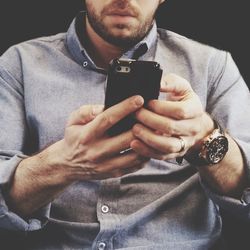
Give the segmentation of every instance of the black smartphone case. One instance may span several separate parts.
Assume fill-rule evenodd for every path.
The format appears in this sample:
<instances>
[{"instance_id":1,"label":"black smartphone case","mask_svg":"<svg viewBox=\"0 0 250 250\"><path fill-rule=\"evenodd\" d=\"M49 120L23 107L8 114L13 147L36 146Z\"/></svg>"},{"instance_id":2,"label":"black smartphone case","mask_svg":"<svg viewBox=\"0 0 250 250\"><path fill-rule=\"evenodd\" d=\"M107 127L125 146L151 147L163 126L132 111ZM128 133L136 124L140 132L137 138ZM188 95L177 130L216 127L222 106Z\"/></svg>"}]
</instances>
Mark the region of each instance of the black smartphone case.
<instances>
[{"instance_id":1,"label":"black smartphone case","mask_svg":"<svg viewBox=\"0 0 250 250\"><path fill-rule=\"evenodd\" d=\"M137 95L141 95L144 99L145 105L147 105L148 101L154 99L158 99L159 94L160 90L160 84L162 73L159 63L152 61L121 60L117 59L112 61L109 68L108 72L106 89L105 100L105 109L106 109L118 103L131 96ZM108 130L108 134L113 136L119 134L128 130L132 128L136 121L132 114L123 119Z\"/></svg>"}]
</instances>

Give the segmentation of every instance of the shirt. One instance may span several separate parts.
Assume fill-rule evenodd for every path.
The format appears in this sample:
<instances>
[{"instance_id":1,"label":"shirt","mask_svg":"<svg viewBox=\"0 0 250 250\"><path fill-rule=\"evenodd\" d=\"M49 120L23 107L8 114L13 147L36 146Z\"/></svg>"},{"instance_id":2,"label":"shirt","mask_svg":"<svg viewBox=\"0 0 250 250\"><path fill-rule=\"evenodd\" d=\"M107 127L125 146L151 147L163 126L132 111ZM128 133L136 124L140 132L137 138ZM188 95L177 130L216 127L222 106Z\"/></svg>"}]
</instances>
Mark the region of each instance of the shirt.
<instances>
[{"instance_id":1,"label":"shirt","mask_svg":"<svg viewBox=\"0 0 250 250\"><path fill-rule=\"evenodd\" d=\"M221 207L245 219L249 219L250 191L246 188L240 200L214 193L201 179L195 167L184 161L178 165L175 160L163 161L153 159L141 170L121 177L97 181L80 181L73 184L51 203L42 208L29 218L22 218L9 208L5 199L4 186L9 184L19 162L26 157L63 138L66 121L71 112L83 105L92 104L103 104L105 95L106 71L97 67L88 55L77 34L76 20L83 19L82 14L72 22L67 32L48 37L43 37L24 42L8 49L0 59L0 205L0 236L7 232L9 236L19 233L25 242L25 249L134 249L138 250L151 249L210 249L220 240L222 223L219 208ZM157 28L155 23L149 34L133 48L122 56L129 59L142 44L147 45L147 52L138 60L154 60L160 63L164 73L174 73L188 80L200 99L204 109L220 123L236 141L240 147L248 170L250 165L250 136L249 131L250 117L247 115L250 107L249 91L230 54L191 40L173 32ZM159 98L164 99L165 95L161 94Z\"/></svg>"}]
</instances>

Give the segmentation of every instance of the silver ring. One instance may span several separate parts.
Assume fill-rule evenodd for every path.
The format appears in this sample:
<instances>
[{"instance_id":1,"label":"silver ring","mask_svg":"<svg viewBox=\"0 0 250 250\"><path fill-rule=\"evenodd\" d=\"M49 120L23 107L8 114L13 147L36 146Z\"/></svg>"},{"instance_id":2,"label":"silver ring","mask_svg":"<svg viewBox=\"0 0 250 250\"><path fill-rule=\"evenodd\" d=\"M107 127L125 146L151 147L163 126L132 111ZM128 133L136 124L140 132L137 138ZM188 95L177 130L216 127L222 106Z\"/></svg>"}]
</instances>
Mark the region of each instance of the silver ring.
<instances>
[{"instance_id":1,"label":"silver ring","mask_svg":"<svg viewBox=\"0 0 250 250\"><path fill-rule=\"evenodd\" d=\"M178 136L180 137L176 137L179 139L181 146L180 150L177 152L180 153L185 150L186 145L185 141L182 137Z\"/></svg>"}]
</instances>

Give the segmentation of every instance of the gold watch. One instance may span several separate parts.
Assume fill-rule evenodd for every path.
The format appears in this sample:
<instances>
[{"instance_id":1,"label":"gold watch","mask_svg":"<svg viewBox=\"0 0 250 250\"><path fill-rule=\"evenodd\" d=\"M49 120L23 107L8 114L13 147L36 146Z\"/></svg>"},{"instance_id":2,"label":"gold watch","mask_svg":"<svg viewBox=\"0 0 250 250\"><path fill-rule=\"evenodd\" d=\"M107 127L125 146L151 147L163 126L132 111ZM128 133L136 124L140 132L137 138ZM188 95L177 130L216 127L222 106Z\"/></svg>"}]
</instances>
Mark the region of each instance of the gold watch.
<instances>
[{"instance_id":1,"label":"gold watch","mask_svg":"<svg viewBox=\"0 0 250 250\"><path fill-rule=\"evenodd\" d=\"M209 165L213 165L218 163L223 160L228 150L228 140L222 128L219 124L219 123L214 120L214 124L215 128L211 134L204 138L200 149L198 152L193 153L185 155L184 158L189 162L197 166Z\"/></svg>"}]
</instances>

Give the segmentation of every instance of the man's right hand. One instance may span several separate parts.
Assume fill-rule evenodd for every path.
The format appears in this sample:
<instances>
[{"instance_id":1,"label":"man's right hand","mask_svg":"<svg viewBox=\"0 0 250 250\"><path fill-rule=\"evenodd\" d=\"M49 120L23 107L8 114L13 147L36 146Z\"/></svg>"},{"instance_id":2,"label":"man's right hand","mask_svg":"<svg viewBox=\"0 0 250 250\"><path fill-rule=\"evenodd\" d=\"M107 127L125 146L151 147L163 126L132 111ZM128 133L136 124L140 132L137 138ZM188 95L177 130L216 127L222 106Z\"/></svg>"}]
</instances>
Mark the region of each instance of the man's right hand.
<instances>
[{"instance_id":1,"label":"man's right hand","mask_svg":"<svg viewBox=\"0 0 250 250\"><path fill-rule=\"evenodd\" d=\"M130 173L142 168L147 159L139 155L132 150L122 154L121 152L129 148L132 140L136 138L133 135L132 130L113 137L109 137L106 132L111 127L120 120L129 114L134 112L143 106L143 98L139 96L134 96L102 112L102 106L83 106L72 113L67 123L65 131L65 136L61 142L61 151L60 156L63 161L62 163L71 180L80 180L103 179L122 176L122 175Z\"/></svg>"},{"instance_id":2,"label":"man's right hand","mask_svg":"<svg viewBox=\"0 0 250 250\"><path fill-rule=\"evenodd\" d=\"M135 171L142 168L144 164L148 159L138 154L131 150L122 154L120 152L130 148L130 144L134 137L131 131L119 135L114 137L108 137L106 131L121 119L129 114L134 112L143 106L143 99L139 95L128 99L104 111L97 106L84 106L72 113L66 126L65 135L63 139L51 145L39 153L35 155L22 160L16 169L11 183L6 191L8 205L11 210L24 217L28 216L38 209L52 201L66 188L72 183L79 180L90 180L103 179L121 176Z\"/></svg>"}]
</instances>

